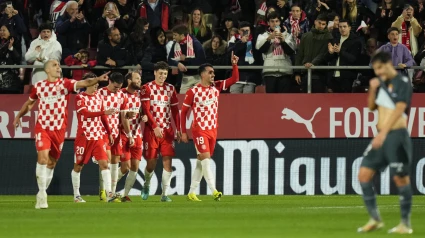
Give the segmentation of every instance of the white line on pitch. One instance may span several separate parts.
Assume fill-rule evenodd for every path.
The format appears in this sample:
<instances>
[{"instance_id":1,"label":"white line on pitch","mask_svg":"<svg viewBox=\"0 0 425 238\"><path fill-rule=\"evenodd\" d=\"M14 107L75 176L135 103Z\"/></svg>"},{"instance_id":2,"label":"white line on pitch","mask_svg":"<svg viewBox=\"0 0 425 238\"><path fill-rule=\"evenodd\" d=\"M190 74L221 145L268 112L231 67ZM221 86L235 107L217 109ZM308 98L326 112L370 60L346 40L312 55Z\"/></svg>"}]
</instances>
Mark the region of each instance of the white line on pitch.
<instances>
[{"instance_id":1,"label":"white line on pitch","mask_svg":"<svg viewBox=\"0 0 425 238\"><path fill-rule=\"evenodd\" d=\"M323 206L321 207L299 207L299 209L347 209L360 208L364 208L364 206ZM378 204L378 208L386 208L395 207L399 207L399 205L383 205L379 206ZM425 205L412 205L412 207L425 207ZM296 208L295 206L294 208Z\"/></svg>"}]
</instances>

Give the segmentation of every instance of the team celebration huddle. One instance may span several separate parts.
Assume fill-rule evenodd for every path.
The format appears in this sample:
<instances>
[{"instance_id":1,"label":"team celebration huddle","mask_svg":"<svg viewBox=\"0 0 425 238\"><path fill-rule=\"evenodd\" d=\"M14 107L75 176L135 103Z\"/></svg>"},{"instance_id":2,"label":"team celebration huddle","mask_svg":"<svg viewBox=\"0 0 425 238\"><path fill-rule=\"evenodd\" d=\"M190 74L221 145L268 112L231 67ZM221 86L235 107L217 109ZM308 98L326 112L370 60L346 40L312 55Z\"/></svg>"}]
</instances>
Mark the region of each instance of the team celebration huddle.
<instances>
[{"instance_id":1,"label":"team celebration huddle","mask_svg":"<svg viewBox=\"0 0 425 238\"><path fill-rule=\"evenodd\" d=\"M141 195L143 200L148 200L150 181L156 167L158 157L161 156L163 162L161 202L172 202L171 198L166 195L172 176L172 159L175 155L174 141L188 143L189 138L186 132L186 117L191 109L195 118L192 127L192 135L197 153L197 161L188 196L188 201L200 201L195 192L203 176L216 201L220 201L223 194L216 189L214 176L210 167L217 136L218 102L220 91L225 90L239 80L238 57L232 54L232 76L225 80L215 80L214 67L209 64L202 64L198 70L201 79L200 83L187 91L180 114L178 106L178 100L175 88L166 82L169 66L164 62L159 62L154 65L155 80L142 86L140 72L130 72L126 75L116 72L109 72L99 76L92 73L86 73L81 81L63 78L60 64L56 59L45 62L44 69L48 78L35 84L28 99L22 107L13 122L15 127L21 126L21 119L34 105L38 99L38 115L35 128L35 142L37 153L36 175L39 191L36 196L36 209L44 209L48 208L46 191L52 180L55 167L60 157L66 133L69 103L75 103L78 119L78 127L74 145L74 166L71 172L74 197L74 203L85 203L80 193L80 175L83 168L90 160L99 165L99 190L100 199L106 202L130 202L129 193L135 183L142 155L147 162L144 172L145 181ZM117 182L126 175L123 197L116 192ZM108 81L108 86L97 89L101 81ZM75 102L70 102L70 96L73 92L78 93L75 98ZM122 88L123 82L127 81L127 88ZM69 163L67 157L63 163Z\"/></svg>"}]
</instances>

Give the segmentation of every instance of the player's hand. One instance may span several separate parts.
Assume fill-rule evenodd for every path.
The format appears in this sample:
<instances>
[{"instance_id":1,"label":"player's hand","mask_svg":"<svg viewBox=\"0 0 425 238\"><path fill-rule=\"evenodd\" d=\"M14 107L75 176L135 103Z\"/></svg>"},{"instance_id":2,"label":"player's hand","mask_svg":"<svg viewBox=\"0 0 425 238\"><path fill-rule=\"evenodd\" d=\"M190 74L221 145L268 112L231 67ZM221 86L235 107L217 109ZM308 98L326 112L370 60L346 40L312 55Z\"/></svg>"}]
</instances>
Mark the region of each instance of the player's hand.
<instances>
[{"instance_id":1,"label":"player's hand","mask_svg":"<svg viewBox=\"0 0 425 238\"><path fill-rule=\"evenodd\" d=\"M135 145L135 142L133 137L129 137L129 146L132 147Z\"/></svg>"},{"instance_id":2,"label":"player's hand","mask_svg":"<svg viewBox=\"0 0 425 238\"><path fill-rule=\"evenodd\" d=\"M154 130L154 133L157 138L163 138L163 132L161 128L160 127L156 127Z\"/></svg>"},{"instance_id":3,"label":"player's hand","mask_svg":"<svg viewBox=\"0 0 425 238\"><path fill-rule=\"evenodd\" d=\"M379 149L383 144L386 138L387 134L381 131L372 141L372 148L375 149Z\"/></svg>"},{"instance_id":4,"label":"player's hand","mask_svg":"<svg viewBox=\"0 0 425 238\"><path fill-rule=\"evenodd\" d=\"M18 127L22 127L20 118L19 117L15 117L14 121L13 122L14 127L17 129Z\"/></svg>"},{"instance_id":5,"label":"player's hand","mask_svg":"<svg viewBox=\"0 0 425 238\"><path fill-rule=\"evenodd\" d=\"M180 143L182 138L182 133L179 131L177 131L176 135L176 139L178 143Z\"/></svg>"},{"instance_id":6,"label":"player's hand","mask_svg":"<svg viewBox=\"0 0 425 238\"><path fill-rule=\"evenodd\" d=\"M148 119L147 115L143 115L141 119L143 120L141 121L145 123L149 120Z\"/></svg>"},{"instance_id":7,"label":"player's hand","mask_svg":"<svg viewBox=\"0 0 425 238\"><path fill-rule=\"evenodd\" d=\"M187 68L181 63L179 63L178 66L179 71L182 72L186 72L187 70Z\"/></svg>"},{"instance_id":8,"label":"player's hand","mask_svg":"<svg viewBox=\"0 0 425 238\"><path fill-rule=\"evenodd\" d=\"M301 76L300 75L296 75L295 78L296 81L298 85L301 85Z\"/></svg>"},{"instance_id":9,"label":"player's hand","mask_svg":"<svg viewBox=\"0 0 425 238\"><path fill-rule=\"evenodd\" d=\"M375 90L380 86L380 82L378 78L374 78L370 80L369 85L370 86L369 89L371 89Z\"/></svg>"},{"instance_id":10,"label":"player's hand","mask_svg":"<svg viewBox=\"0 0 425 238\"><path fill-rule=\"evenodd\" d=\"M97 78L98 81L108 81L109 79L108 74L109 76L110 72L109 70L108 72L98 77Z\"/></svg>"},{"instance_id":11,"label":"player's hand","mask_svg":"<svg viewBox=\"0 0 425 238\"><path fill-rule=\"evenodd\" d=\"M112 146L114 142L114 140L112 135L111 133L108 137L109 141L109 145Z\"/></svg>"},{"instance_id":12,"label":"player's hand","mask_svg":"<svg viewBox=\"0 0 425 238\"><path fill-rule=\"evenodd\" d=\"M115 114L115 109L113 108L111 108L105 111L104 112L105 115L110 115Z\"/></svg>"},{"instance_id":13,"label":"player's hand","mask_svg":"<svg viewBox=\"0 0 425 238\"><path fill-rule=\"evenodd\" d=\"M233 51L232 50L231 59L232 65L237 65L239 58L238 56L237 58L236 54L235 56Z\"/></svg>"},{"instance_id":14,"label":"player's hand","mask_svg":"<svg viewBox=\"0 0 425 238\"><path fill-rule=\"evenodd\" d=\"M182 133L181 136L181 141L185 143L188 143L188 137L187 133Z\"/></svg>"}]
</instances>

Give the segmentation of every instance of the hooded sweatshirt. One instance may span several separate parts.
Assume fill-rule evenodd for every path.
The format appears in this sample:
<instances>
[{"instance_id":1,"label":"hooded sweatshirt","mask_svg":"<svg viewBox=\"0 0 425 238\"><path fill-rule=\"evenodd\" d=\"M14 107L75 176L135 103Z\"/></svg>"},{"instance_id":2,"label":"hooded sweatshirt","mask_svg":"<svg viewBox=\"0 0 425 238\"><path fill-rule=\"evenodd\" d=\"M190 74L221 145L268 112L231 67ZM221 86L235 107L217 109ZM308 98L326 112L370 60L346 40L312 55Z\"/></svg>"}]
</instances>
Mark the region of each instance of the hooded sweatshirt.
<instances>
[{"instance_id":1,"label":"hooded sweatshirt","mask_svg":"<svg viewBox=\"0 0 425 238\"><path fill-rule=\"evenodd\" d=\"M35 65L44 65L47 61L51 59L55 59L60 62L62 54L62 48L60 44L57 40L56 34L53 31L50 40L43 40L40 35L38 38L31 42L29 49L25 55L25 59L28 63L32 63ZM38 82L47 79L47 74L45 73L43 68L34 68L32 75L32 85L34 85ZM41 51L39 52L35 50L37 46L41 46ZM37 61L36 58L41 58L41 61Z\"/></svg>"}]
</instances>

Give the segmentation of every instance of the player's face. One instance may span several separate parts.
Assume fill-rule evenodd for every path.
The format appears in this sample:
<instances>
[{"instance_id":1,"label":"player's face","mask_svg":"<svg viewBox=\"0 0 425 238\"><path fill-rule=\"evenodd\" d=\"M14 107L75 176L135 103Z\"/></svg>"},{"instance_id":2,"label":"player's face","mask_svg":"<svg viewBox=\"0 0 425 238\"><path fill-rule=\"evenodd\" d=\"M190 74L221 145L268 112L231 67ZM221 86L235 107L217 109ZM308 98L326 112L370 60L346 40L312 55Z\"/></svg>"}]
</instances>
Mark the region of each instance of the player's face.
<instances>
[{"instance_id":1,"label":"player's face","mask_svg":"<svg viewBox=\"0 0 425 238\"><path fill-rule=\"evenodd\" d=\"M122 86L123 85L115 82L111 82L110 80L109 88L108 88L111 92L115 93L119 91L121 88Z\"/></svg>"},{"instance_id":2,"label":"player's face","mask_svg":"<svg viewBox=\"0 0 425 238\"><path fill-rule=\"evenodd\" d=\"M214 74L214 69L211 67L206 67L204 72L202 74L202 78L208 80L209 83L214 83L215 73Z\"/></svg>"},{"instance_id":3,"label":"player's face","mask_svg":"<svg viewBox=\"0 0 425 238\"><path fill-rule=\"evenodd\" d=\"M141 76L137 73L133 73L131 81L130 80L129 84L132 88L136 90L140 89L141 83Z\"/></svg>"},{"instance_id":4,"label":"player's face","mask_svg":"<svg viewBox=\"0 0 425 238\"><path fill-rule=\"evenodd\" d=\"M383 63L378 61L374 63L373 63L372 67L373 67L375 74L380 78L385 81L386 80L390 77L388 75L390 71L391 73L392 63L393 62Z\"/></svg>"},{"instance_id":5,"label":"player's face","mask_svg":"<svg viewBox=\"0 0 425 238\"><path fill-rule=\"evenodd\" d=\"M61 76L61 70L59 62L55 60L51 61L50 61L46 67L46 71L45 69L47 75L53 78L60 78Z\"/></svg>"},{"instance_id":6,"label":"player's face","mask_svg":"<svg viewBox=\"0 0 425 238\"><path fill-rule=\"evenodd\" d=\"M91 93L95 92L98 88L99 84L98 83L94 85L86 88L86 92Z\"/></svg>"},{"instance_id":7,"label":"player's face","mask_svg":"<svg viewBox=\"0 0 425 238\"><path fill-rule=\"evenodd\" d=\"M155 82L160 85L164 84L164 83L167 78L168 74L168 70L160 69L156 71L154 71L155 78Z\"/></svg>"}]
</instances>

